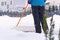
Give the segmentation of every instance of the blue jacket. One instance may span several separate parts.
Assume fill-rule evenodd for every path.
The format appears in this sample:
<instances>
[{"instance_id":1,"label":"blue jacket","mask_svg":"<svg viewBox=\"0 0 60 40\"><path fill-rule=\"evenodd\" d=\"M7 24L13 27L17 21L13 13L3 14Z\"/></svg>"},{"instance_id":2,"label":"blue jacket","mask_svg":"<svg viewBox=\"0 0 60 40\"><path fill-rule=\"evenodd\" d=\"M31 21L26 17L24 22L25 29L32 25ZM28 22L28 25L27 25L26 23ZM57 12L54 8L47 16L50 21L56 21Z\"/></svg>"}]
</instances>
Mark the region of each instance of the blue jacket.
<instances>
[{"instance_id":1,"label":"blue jacket","mask_svg":"<svg viewBox=\"0 0 60 40\"><path fill-rule=\"evenodd\" d=\"M46 1L47 0L28 0L28 2L30 2L32 6L44 6L44 5Z\"/></svg>"}]
</instances>

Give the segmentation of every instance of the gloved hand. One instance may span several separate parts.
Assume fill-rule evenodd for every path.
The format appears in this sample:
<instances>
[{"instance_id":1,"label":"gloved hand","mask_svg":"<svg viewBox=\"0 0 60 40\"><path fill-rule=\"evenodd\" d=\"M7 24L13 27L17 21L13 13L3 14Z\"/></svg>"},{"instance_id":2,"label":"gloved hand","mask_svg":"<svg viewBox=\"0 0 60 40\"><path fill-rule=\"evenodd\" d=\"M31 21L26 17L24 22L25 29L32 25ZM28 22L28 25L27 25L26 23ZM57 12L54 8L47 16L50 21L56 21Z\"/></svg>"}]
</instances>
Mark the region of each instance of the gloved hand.
<instances>
[{"instance_id":1,"label":"gloved hand","mask_svg":"<svg viewBox=\"0 0 60 40\"><path fill-rule=\"evenodd\" d=\"M46 4L45 2L45 5L49 5L50 3L51 2L47 2Z\"/></svg>"},{"instance_id":2,"label":"gloved hand","mask_svg":"<svg viewBox=\"0 0 60 40\"><path fill-rule=\"evenodd\" d=\"M28 1L28 4L30 4L32 3Z\"/></svg>"}]
</instances>

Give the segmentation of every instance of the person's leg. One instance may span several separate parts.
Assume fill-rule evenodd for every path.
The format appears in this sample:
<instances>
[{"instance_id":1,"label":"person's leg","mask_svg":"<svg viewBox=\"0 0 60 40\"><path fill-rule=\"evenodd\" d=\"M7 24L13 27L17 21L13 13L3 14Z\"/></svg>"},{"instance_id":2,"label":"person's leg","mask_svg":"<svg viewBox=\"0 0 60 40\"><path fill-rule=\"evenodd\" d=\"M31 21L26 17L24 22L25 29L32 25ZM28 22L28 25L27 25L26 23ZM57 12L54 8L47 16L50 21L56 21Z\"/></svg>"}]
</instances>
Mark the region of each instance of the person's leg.
<instances>
[{"instance_id":1,"label":"person's leg","mask_svg":"<svg viewBox=\"0 0 60 40\"><path fill-rule=\"evenodd\" d=\"M36 31L36 33L41 33L41 29L39 17L38 10L38 6L32 6L32 12L34 20L35 27Z\"/></svg>"},{"instance_id":2,"label":"person's leg","mask_svg":"<svg viewBox=\"0 0 60 40\"><path fill-rule=\"evenodd\" d=\"M45 9L44 6L41 7L41 6L39 6L39 18L40 18L40 22L41 22L43 30L45 31L44 29L44 14L46 13L44 12ZM48 29L48 26L46 26L46 31ZM46 20L46 19L45 19ZM46 23L47 23L47 22ZM47 24L46 24L47 25Z\"/></svg>"}]
</instances>

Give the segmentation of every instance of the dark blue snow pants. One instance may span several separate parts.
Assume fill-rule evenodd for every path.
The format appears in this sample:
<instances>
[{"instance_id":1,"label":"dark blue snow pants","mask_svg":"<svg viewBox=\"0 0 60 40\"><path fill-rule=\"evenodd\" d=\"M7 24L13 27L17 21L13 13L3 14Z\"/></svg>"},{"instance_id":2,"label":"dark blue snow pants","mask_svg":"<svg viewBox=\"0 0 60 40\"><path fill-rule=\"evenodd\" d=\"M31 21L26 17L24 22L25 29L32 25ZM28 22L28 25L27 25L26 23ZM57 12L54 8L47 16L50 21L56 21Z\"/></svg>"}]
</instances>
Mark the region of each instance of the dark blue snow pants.
<instances>
[{"instance_id":1,"label":"dark blue snow pants","mask_svg":"<svg viewBox=\"0 0 60 40\"><path fill-rule=\"evenodd\" d=\"M45 10L44 6L32 6L32 12L34 20L35 27L36 31L36 33L41 33L41 27L40 22L42 25L43 30L44 29L43 22L44 10Z\"/></svg>"}]
</instances>

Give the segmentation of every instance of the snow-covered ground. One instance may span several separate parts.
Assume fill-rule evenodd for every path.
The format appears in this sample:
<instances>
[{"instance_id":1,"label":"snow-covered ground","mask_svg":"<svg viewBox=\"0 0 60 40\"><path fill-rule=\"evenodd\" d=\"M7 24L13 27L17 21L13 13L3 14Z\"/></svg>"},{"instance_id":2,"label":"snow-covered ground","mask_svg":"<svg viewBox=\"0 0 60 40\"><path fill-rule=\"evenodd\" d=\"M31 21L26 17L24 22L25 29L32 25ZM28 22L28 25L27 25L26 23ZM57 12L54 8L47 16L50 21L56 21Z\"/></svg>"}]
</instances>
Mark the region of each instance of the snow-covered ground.
<instances>
[{"instance_id":1,"label":"snow-covered ground","mask_svg":"<svg viewBox=\"0 0 60 40\"><path fill-rule=\"evenodd\" d=\"M19 31L14 28L16 27L16 24L19 18L18 17L10 17L5 15L5 16L0 16L0 40L45 40L45 36L43 32L39 34L39 33L35 33L35 28L34 28L34 21L33 21L33 17L32 14L29 15L27 16L22 18L22 19L19 25L18 25L18 28L20 31ZM25 5L26 3L25 2L26 2L26 0L21 0L19 1L19 0L12 0L13 1L13 4L11 6L8 0L0 0L0 2L2 2L2 1L4 2L7 1L7 4L10 5L9 8L10 8L10 11L13 8L15 10L16 8L19 8L19 7L25 7ZM60 18L60 16L59 15L54 15L55 29L54 29L54 37L55 37L55 40L58 40L58 35L57 35L59 31L60 22L59 23L60 19L59 18ZM0 10L3 10L6 11L7 10L6 7L7 7L6 5L2 6L0 5ZM50 29L50 19L51 19L51 17L50 18L47 18L47 22ZM53 3L53 4L57 4L57 3L54 3L54 1L50 1L51 3ZM29 31L29 32L23 32L23 31ZM60 2L57 0L59 4ZM33 32L31 32L32 30ZM55 0L56 1L56 0ZM0 3L1 4L1 3ZM42 30L43 31L43 30Z\"/></svg>"},{"instance_id":2,"label":"snow-covered ground","mask_svg":"<svg viewBox=\"0 0 60 40\"><path fill-rule=\"evenodd\" d=\"M16 21L17 22L19 18L17 17L9 17L5 15L6 16L0 16L0 40L41 40L39 39L44 40L45 40L45 36L43 32L39 34L40 33L35 33L35 32L34 23L32 14L31 14L27 16L22 18L22 19L19 25L18 24L18 28L21 30L19 31L15 29L16 25ZM55 25L54 34L55 40L58 40L58 35L57 35L59 31L60 21L59 23L60 19L59 20L60 16L58 15L54 15L54 19ZM50 29L50 21L51 17L49 18L47 18L47 22ZM24 31L34 31L34 32L22 32ZM43 30L42 29L42 31L43 31Z\"/></svg>"},{"instance_id":3,"label":"snow-covered ground","mask_svg":"<svg viewBox=\"0 0 60 40\"><path fill-rule=\"evenodd\" d=\"M0 40L40 40L41 38L41 40L45 39L45 37L41 37L45 35L41 33L42 34L40 34L33 32L22 32L23 30L28 31L34 31L34 25L32 15L29 15L23 18L22 19L19 25L19 27L20 27L22 31L18 31L15 29L11 29L15 27L16 27L16 23L19 18L11 17L13 18L6 16L0 16Z\"/></svg>"}]
</instances>

